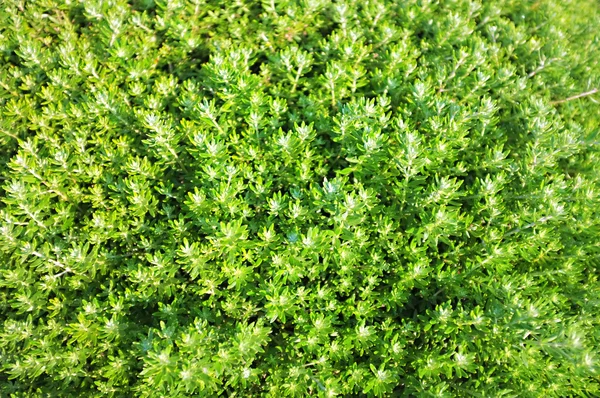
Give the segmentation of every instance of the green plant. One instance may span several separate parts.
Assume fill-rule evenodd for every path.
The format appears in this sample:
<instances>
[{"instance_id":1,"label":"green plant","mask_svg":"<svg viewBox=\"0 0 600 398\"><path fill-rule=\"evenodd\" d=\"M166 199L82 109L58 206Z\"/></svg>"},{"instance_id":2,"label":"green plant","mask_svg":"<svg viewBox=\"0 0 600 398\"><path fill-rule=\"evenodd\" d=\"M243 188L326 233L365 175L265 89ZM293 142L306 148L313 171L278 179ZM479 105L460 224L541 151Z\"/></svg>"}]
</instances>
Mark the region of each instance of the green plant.
<instances>
[{"instance_id":1,"label":"green plant","mask_svg":"<svg viewBox=\"0 0 600 398\"><path fill-rule=\"evenodd\" d=\"M538 397L595 396L599 394L600 304L599 264L600 248L600 159L598 150L600 66L598 3L594 1L354 0L265 0L261 1L165 0L6 0L0 8L0 360L0 395L9 397L360 396L491 396Z\"/></svg>"}]
</instances>

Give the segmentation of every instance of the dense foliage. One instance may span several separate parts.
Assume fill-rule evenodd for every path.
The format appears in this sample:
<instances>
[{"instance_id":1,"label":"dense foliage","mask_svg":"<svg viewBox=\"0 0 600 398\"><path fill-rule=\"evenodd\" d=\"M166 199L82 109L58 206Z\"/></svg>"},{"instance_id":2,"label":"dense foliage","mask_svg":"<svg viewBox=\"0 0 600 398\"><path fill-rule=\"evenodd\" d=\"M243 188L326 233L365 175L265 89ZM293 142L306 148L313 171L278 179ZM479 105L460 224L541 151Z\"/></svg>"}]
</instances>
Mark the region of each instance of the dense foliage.
<instances>
[{"instance_id":1,"label":"dense foliage","mask_svg":"<svg viewBox=\"0 0 600 398\"><path fill-rule=\"evenodd\" d=\"M437 0L189 0L5 0L0 7L0 395L5 397L370 396L568 397L600 395L600 203L599 107L595 93L600 85L600 4L592 0Z\"/></svg>"}]
</instances>

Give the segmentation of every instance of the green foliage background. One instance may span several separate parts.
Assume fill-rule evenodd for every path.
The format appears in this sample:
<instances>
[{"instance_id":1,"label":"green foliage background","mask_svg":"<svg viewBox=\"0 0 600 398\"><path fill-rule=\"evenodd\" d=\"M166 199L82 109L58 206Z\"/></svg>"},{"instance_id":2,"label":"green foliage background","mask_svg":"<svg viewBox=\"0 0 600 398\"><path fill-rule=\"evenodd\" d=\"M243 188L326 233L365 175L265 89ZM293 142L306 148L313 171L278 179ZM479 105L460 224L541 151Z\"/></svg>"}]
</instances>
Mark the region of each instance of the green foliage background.
<instances>
[{"instance_id":1,"label":"green foliage background","mask_svg":"<svg viewBox=\"0 0 600 398\"><path fill-rule=\"evenodd\" d=\"M599 264L600 248L600 159L598 150L600 67L600 5L597 1L327 0L139 0L0 1L0 395L8 397L369 396L586 397L599 396L600 304Z\"/></svg>"}]
</instances>

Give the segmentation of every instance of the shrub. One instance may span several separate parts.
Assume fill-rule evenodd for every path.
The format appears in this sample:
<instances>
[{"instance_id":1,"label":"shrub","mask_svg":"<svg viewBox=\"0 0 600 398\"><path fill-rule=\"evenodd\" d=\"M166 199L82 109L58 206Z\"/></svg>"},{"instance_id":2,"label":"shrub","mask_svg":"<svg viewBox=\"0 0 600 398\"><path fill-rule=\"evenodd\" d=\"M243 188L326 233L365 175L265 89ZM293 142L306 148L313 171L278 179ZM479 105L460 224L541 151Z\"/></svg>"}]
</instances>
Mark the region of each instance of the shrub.
<instances>
[{"instance_id":1,"label":"shrub","mask_svg":"<svg viewBox=\"0 0 600 398\"><path fill-rule=\"evenodd\" d=\"M599 390L600 310L600 205L599 109L595 94L600 84L599 11L596 1L327 0L136 0L6 0L0 12L0 218L0 395L9 397L366 396L499 396L538 397L598 396Z\"/></svg>"}]
</instances>

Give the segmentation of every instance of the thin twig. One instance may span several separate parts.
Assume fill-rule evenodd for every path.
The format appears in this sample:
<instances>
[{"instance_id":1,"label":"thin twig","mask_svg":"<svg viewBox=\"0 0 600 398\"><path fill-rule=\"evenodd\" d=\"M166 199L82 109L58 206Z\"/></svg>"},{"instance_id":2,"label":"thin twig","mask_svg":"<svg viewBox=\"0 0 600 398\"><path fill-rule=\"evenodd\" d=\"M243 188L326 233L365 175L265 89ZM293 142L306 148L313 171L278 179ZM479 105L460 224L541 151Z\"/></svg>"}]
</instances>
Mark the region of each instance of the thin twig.
<instances>
[{"instance_id":1,"label":"thin twig","mask_svg":"<svg viewBox=\"0 0 600 398\"><path fill-rule=\"evenodd\" d=\"M595 88L591 90L587 92L586 92L561 100L559 100L551 102L551 104L558 104L566 102L584 97L592 95L598 92L598 88Z\"/></svg>"},{"instance_id":2,"label":"thin twig","mask_svg":"<svg viewBox=\"0 0 600 398\"><path fill-rule=\"evenodd\" d=\"M55 279L59 278L64 275L73 271L69 268L66 268L65 270L53 276Z\"/></svg>"},{"instance_id":3,"label":"thin twig","mask_svg":"<svg viewBox=\"0 0 600 398\"><path fill-rule=\"evenodd\" d=\"M532 78L533 77L538 73L543 70L548 66L552 64L555 61L559 59L555 58L552 58L547 61L548 62L544 61L542 62L539 67L534 70L527 75L528 78Z\"/></svg>"},{"instance_id":4,"label":"thin twig","mask_svg":"<svg viewBox=\"0 0 600 398\"><path fill-rule=\"evenodd\" d=\"M551 219L552 218L548 216L544 216L546 217L543 217L539 220L535 222L530 223L522 227L516 228L506 233L504 236L505 237L515 234L527 229L538 226L538 225L542 224Z\"/></svg>"},{"instance_id":5,"label":"thin twig","mask_svg":"<svg viewBox=\"0 0 600 398\"><path fill-rule=\"evenodd\" d=\"M0 130L1 133L5 134L5 135L14 139L18 141L19 141L19 137L2 129L3 130Z\"/></svg>"}]
</instances>

